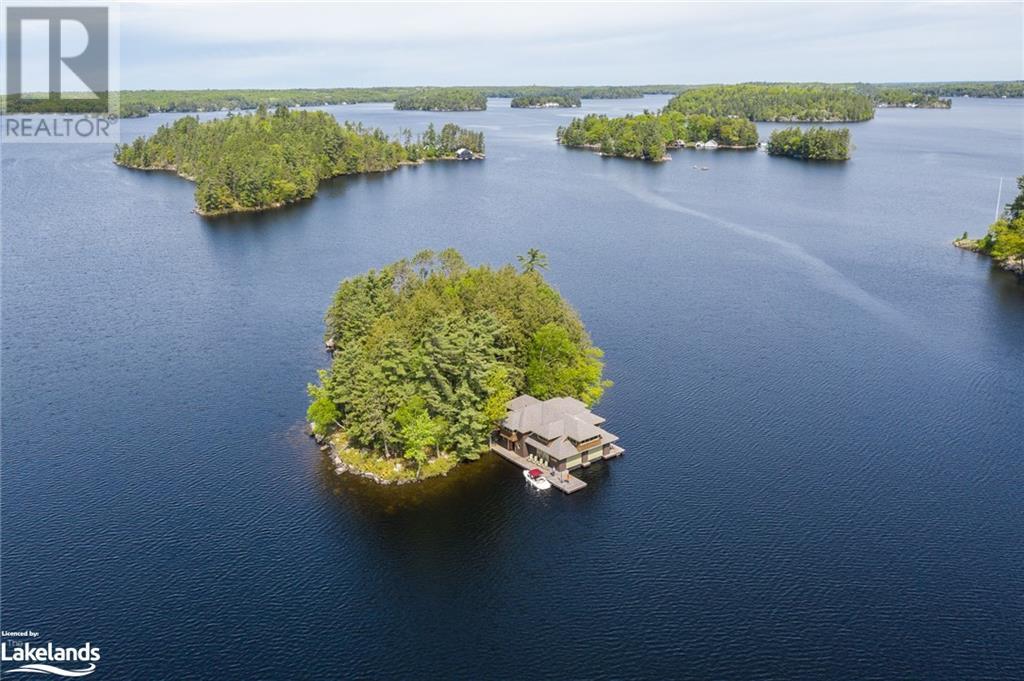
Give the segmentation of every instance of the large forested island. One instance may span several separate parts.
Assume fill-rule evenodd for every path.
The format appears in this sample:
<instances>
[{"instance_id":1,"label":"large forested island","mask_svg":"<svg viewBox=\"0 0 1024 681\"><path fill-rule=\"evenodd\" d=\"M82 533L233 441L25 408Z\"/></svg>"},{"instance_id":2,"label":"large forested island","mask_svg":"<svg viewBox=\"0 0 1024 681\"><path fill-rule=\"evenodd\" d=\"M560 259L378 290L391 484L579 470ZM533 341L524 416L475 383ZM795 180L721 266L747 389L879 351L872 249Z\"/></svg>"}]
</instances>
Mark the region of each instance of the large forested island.
<instances>
[{"instance_id":1,"label":"large forested island","mask_svg":"<svg viewBox=\"0 0 1024 681\"><path fill-rule=\"evenodd\" d=\"M685 115L674 110L658 113L647 112L615 118L594 114L572 120L567 126L557 129L557 141L565 146L600 150L601 154L656 162L666 160L666 149L700 145L713 141L721 147L742 149L757 147L758 134L755 124L748 120L736 117L717 117L703 114Z\"/></svg>"},{"instance_id":2,"label":"large forested island","mask_svg":"<svg viewBox=\"0 0 1024 681\"><path fill-rule=\"evenodd\" d=\"M1006 205L1002 215L989 228L986 234L981 239L971 239L966 232L953 243L958 247L987 255L993 258L998 265L1021 276L1024 276L1024 175L1017 178L1018 194L1012 202Z\"/></svg>"},{"instance_id":3,"label":"large forested island","mask_svg":"<svg viewBox=\"0 0 1024 681\"><path fill-rule=\"evenodd\" d=\"M398 110L419 110L439 112L468 111L481 111L487 109L487 98L482 92L467 88L428 88L402 95L395 100L394 108Z\"/></svg>"},{"instance_id":4,"label":"large forested island","mask_svg":"<svg viewBox=\"0 0 1024 681\"><path fill-rule=\"evenodd\" d=\"M403 164L455 158L457 150L466 149L463 155L482 159L484 148L483 134L448 123L438 133L432 125L414 140L411 131L404 131L401 140L390 138L380 130L338 121L328 113L316 111L291 111L282 106L271 114L261 105L256 113L203 122L189 115L159 129L152 136L115 147L115 163L134 169L171 171L196 182L196 212L205 215L269 209L314 196L321 180L341 175L392 170Z\"/></svg>"},{"instance_id":5,"label":"large forested island","mask_svg":"<svg viewBox=\"0 0 1024 681\"><path fill-rule=\"evenodd\" d=\"M334 353L331 368L319 371L319 382L308 387L311 400L307 415L314 434L330 443L338 466L381 482L405 482L445 473L459 462L477 459L487 449L489 433L506 414L505 403L521 392L541 398L572 396L590 405L598 401L608 383L602 380L602 353L592 343L576 312L542 277L540 270L546 267L546 256L533 249L519 260L522 267L469 267L457 251L449 249L436 253L428 251L342 282L327 312L325 340Z\"/></svg>"},{"instance_id":6,"label":"large forested island","mask_svg":"<svg viewBox=\"0 0 1024 681\"><path fill-rule=\"evenodd\" d=\"M689 114L707 114L715 116L738 116L754 121L785 122L841 122L870 120L874 115L874 104L871 98L849 87L818 84L786 84L746 83L735 85L717 85L686 90L668 102L666 110Z\"/></svg>"},{"instance_id":7,"label":"large forested island","mask_svg":"<svg viewBox=\"0 0 1024 681\"><path fill-rule=\"evenodd\" d=\"M811 127L806 130L794 126L773 131L767 144L767 151L770 155L790 157L803 160L838 161L848 160L851 154L850 131L846 128L826 128L822 126Z\"/></svg>"},{"instance_id":8,"label":"large forested island","mask_svg":"<svg viewBox=\"0 0 1024 681\"><path fill-rule=\"evenodd\" d=\"M567 92L555 92L553 93L541 93L517 96L512 99L510 104L511 108L576 108L581 107L582 103L579 95Z\"/></svg>"}]
</instances>

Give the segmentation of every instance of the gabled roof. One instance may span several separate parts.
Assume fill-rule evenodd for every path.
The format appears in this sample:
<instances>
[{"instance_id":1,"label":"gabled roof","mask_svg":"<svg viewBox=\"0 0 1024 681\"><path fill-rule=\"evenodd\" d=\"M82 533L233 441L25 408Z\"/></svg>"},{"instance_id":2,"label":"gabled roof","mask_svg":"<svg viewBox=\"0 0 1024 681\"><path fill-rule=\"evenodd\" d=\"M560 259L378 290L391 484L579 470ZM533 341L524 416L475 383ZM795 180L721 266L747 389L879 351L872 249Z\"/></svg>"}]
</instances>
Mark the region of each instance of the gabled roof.
<instances>
[{"instance_id":1,"label":"gabled roof","mask_svg":"<svg viewBox=\"0 0 1024 681\"><path fill-rule=\"evenodd\" d=\"M561 437L549 442L545 442L532 435L526 436L526 441L537 449L549 455L556 460L563 461L579 454L580 450L565 437ZM602 429L598 429L601 436L600 446L618 441L618 437Z\"/></svg>"},{"instance_id":2,"label":"gabled roof","mask_svg":"<svg viewBox=\"0 0 1024 681\"><path fill-rule=\"evenodd\" d=\"M578 453L575 444L598 438L605 442L617 440L615 436L597 426L605 420L588 410L585 404L576 399L568 397L553 398L542 402L529 395L522 395L506 403L510 411L502 424L505 428L521 433L534 435L529 439L537 448L559 459L563 459Z\"/></svg>"},{"instance_id":3,"label":"gabled roof","mask_svg":"<svg viewBox=\"0 0 1024 681\"><path fill-rule=\"evenodd\" d=\"M532 404L539 404L540 401L532 396L523 394L506 403L506 408L511 411L517 410Z\"/></svg>"}]
</instances>

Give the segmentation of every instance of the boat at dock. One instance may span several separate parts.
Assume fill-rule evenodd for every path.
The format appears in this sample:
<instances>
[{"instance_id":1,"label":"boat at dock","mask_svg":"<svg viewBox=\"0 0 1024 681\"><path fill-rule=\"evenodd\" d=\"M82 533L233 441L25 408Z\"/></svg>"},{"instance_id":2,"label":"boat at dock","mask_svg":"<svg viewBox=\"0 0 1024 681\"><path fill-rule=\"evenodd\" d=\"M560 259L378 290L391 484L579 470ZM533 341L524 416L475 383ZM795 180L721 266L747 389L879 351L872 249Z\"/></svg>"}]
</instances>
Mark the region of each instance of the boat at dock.
<instances>
[{"instance_id":1,"label":"boat at dock","mask_svg":"<svg viewBox=\"0 0 1024 681\"><path fill-rule=\"evenodd\" d=\"M524 478L535 488L541 490L545 490L550 489L551 484L543 475L540 469L535 468L530 470L524 470L523 473Z\"/></svg>"}]
</instances>

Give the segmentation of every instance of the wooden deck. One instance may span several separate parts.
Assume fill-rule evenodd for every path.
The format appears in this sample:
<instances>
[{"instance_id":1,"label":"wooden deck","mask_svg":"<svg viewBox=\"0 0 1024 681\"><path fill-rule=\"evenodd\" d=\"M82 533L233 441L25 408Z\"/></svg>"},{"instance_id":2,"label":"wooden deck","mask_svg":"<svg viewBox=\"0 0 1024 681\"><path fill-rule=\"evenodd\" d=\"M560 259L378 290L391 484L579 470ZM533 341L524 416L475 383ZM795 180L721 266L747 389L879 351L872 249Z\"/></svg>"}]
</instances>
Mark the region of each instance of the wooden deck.
<instances>
[{"instance_id":1,"label":"wooden deck","mask_svg":"<svg viewBox=\"0 0 1024 681\"><path fill-rule=\"evenodd\" d=\"M537 468L544 470L544 477L555 487L568 494L578 491L586 487L586 483L566 472L563 479L557 473L553 475L547 470L536 463L505 448L492 441L490 447L493 452L526 470Z\"/></svg>"}]
</instances>

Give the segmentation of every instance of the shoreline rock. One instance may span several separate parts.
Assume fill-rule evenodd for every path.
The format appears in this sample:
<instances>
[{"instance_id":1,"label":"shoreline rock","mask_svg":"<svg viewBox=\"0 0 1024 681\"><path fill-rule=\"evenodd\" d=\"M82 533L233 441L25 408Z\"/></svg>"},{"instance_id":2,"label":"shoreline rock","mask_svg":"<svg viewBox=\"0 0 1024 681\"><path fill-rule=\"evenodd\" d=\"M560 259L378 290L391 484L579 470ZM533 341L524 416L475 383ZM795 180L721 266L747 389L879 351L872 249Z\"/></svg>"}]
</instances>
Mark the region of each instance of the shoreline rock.
<instances>
[{"instance_id":1,"label":"shoreline rock","mask_svg":"<svg viewBox=\"0 0 1024 681\"><path fill-rule=\"evenodd\" d=\"M1005 258L996 258L982 251L977 244L977 240L969 239L957 239L952 242L954 247L989 257L997 266L1018 276L1024 279L1024 256Z\"/></svg>"},{"instance_id":2,"label":"shoreline rock","mask_svg":"<svg viewBox=\"0 0 1024 681\"><path fill-rule=\"evenodd\" d=\"M386 479L375 473L358 467L343 460L334 442L328 437L316 434L313 430L313 423L308 423L307 428L308 434L314 438L319 447L320 451L328 456L336 474L348 474L364 478L383 486L396 486L423 482L436 477L446 477L455 466L437 474L410 478ZM395 464L404 467L404 462L396 460Z\"/></svg>"},{"instance_id":3,"label":"shoreline rock","mask_svg":"<svg viewBox=\"0 0 1024 681\"><path fill-rule=\"evenodd\" d=\"M328 444L328 454L334 467L336 473L341 474L349 474L368 479L380 485L386 486L406 484L421 481L416 479L404 480L387 480L371 472L359 469L346 463L342 460L333 444Z\"/></svg>"},{"instance_id":4,"label":"shoreline rock","mask_svg":"<svg viewBox=\"0 0 1024 681\"><path fill-rule=\"evenodd\" d=\"M322 179L317 185L312 196L295 198L289 201L277 202L263 206L245 207L236 207L213 211L205 211L196 206L191 209L191 213L207 218L211 218L238 213L253 213L274 210L314 199L319 191L319 185L324 181L348 175L349 173L341 173ZM407 160L399 161L394 168L367 171L360 173L351 173L353 175L360 175L378 173L389 173L405 166L417 166L436 161L460 161L464 160L481 161L485 159L487 155L473 151L473 157L469 159L460 159L454 156L446 156L418 159L414 161ZM194 183L198 182L196 178L182 173L175 165L171 164L160 166L143 166L120 163L115 159L113 164L133 170L169 172Z\"/></svg>"}]
</instances>

